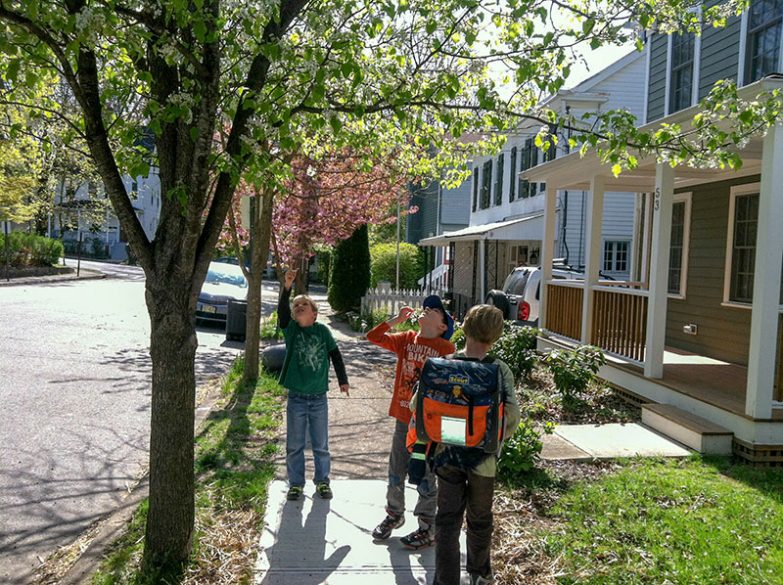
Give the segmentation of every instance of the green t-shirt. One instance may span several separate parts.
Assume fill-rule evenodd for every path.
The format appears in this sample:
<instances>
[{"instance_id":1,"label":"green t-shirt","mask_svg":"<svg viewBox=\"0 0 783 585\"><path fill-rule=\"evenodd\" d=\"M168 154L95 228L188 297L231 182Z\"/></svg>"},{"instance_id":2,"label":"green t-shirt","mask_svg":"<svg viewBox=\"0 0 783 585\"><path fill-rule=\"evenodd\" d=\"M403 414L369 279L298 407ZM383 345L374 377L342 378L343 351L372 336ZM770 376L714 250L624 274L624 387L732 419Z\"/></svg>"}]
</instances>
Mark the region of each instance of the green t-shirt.
<instances>
[{"instance_id":1,"label":"green t-shirt","mask_svg":"<svg viewBox=\"0 0 783 585\"><path fill-rule=\"evenodd\" d=\"M280 378L280 383L291 392L301 394L319 394L326 393L328 389L329 360L328 353L337 347L336 343L329 329L324 325L316 322L312 326L303 328L293 319L284 330L286 346L286 356Z\"/></svg>"}]
</instances>

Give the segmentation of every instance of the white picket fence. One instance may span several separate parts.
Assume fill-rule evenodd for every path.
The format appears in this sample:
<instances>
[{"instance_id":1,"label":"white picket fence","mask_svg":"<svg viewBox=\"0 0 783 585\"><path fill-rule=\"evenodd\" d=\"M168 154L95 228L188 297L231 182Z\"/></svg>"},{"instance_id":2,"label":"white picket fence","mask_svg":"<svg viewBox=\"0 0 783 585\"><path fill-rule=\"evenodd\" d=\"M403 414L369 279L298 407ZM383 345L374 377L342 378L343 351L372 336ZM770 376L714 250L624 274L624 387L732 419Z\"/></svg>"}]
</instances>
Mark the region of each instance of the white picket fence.
<instances>
[{"instance_id":1,"label":"white picket fence","mask_svg":"<svg viewBox=\"0 0 783 585\"><path fill-rule=\"evenodd\" d=\"M424 299L431 294L437 294L443 297L443 291L434 290L429 292L410 289L406 289L396 290L386 283L379 283L379 287L368 290L366 295L362 297L361 306L362 314L368 314L374 311L385 311L389 316L396 315L403 306L409 306L415 308L420 308Z\"/></svg>"}]
</instances>

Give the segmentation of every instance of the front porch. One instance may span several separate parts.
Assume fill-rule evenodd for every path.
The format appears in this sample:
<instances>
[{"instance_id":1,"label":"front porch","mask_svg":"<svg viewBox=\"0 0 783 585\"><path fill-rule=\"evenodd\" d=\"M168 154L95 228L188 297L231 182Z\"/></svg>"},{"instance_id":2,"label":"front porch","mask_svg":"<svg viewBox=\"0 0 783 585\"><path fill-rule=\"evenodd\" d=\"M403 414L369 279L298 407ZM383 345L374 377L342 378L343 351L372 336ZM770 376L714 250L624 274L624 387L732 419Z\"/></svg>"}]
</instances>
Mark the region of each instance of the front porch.
<instances>
[{"instance_id":1,"label":"front porch","mask_svg":"<svg viewBox=\"0 0 783 585\"><path fill-rule=\"evenodd\" d=\"M639 161L638 167L616 177L595 153L564 157L524 172L525 180L545 182L552 193L559 189L587 189L584 281L554 281L551 276L555 229L555 197L546 197L542 251L543 286L541 292L540 323L545 332L539 343L542 348L590 344L605 350L610 362L599 373L609 382L646 402L666 404L734 432L734 452L748 459L783 464L783 391L781 327L781 262L767 260L783 258L783 234L774 218L783 217L783 200L778 187L783 181L783 124L770 129L765 136L751 141L741 152L744 164L741 171L671 167L652 158ZM629 282L599 282L603 198L606 191L636 191L643 203L635 250L638 265ZM684 111L664 121L686 125L696 111ZM748 93L781 85L780 80L768 80L742 90ZM751 212L741 216L734 203L743 197L754 204ZM698 231L689 255L688 230ZM741 247L744 254L742 269L733 255ZM691 279L688 272L688 261L693 263Z\"/></svg>"}]
</instances>

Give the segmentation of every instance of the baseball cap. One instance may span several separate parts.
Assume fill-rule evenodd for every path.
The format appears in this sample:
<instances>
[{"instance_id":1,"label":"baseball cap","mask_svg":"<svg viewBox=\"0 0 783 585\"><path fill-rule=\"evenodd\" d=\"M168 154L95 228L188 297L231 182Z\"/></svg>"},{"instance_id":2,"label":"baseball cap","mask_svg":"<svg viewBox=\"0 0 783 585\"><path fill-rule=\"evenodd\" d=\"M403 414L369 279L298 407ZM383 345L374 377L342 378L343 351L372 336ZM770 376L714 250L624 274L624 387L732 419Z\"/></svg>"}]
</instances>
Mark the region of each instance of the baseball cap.
<instances>
[{"instance_id":1,"label":"baseball cap","mask_svg":"<svg viewBox=\"0 0 783 585\"><path fill-rule=\"evenodd\" d=\"M439 295L429 295L424 300L422 304L423 308L433 308L441 311L444 317L444 322L447 328L441 336L448 341L454 332L454 321L451 315L446 310Z\"/></svg>"}]
</instances>

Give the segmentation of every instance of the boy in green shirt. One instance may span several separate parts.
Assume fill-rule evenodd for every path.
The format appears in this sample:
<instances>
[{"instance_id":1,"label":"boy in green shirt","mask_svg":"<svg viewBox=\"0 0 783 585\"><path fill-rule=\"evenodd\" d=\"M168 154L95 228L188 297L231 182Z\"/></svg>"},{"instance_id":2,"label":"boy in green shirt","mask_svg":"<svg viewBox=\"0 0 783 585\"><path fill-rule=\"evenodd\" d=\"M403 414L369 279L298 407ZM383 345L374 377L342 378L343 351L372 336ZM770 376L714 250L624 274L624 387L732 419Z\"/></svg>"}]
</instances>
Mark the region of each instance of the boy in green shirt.
<instances>
[{"instance_id":1,"label":"boy in green shirt","mask_svg":"<svg viewBox=\"0 0 783 585\"><path fill-rule=\"evenodd\" d=\"M293 300L293 320L288 300L297 270L288 270L286 274L278 305L278 322L285 335L286 355L279 382L288 390L287 408L286 461L289 484L287 500L298 500L302 495L305 482L305 465L304 452L308 428L311 442L314 461L316 491L323 499L330 499L333 495L329 484L330 456L328 445L328 408L327 401L329 360L331 360L342 392L349 395L349 385L342 357L330 330L324 325L316 322L318 308L312 299L305 295L297 295Z\"/></svg>"}]
</instances>

